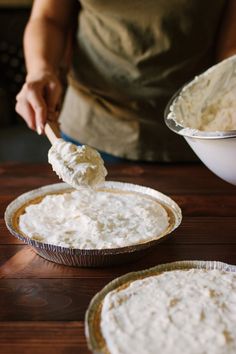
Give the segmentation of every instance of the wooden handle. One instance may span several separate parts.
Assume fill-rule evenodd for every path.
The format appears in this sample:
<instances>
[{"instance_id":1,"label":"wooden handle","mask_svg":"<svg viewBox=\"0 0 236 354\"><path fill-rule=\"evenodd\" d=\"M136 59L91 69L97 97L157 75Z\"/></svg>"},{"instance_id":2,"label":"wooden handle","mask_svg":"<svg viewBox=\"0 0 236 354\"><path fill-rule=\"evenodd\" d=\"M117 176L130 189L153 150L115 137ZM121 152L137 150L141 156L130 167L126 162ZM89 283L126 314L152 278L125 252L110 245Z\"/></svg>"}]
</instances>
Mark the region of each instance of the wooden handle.
<instances>
[{"instance_id":1,"label":"wooden handle","mask_svg":"<svg viewBox=\"0 0 236 354\"><path fill-rule=\"evenodd\" d=\"M51 143L51 144L55 144L54 143L57 139L61 138L59 127L57 122L52 121L48 121L45 126L44 130L46 135Z\"/></svg>"}]
</instances>

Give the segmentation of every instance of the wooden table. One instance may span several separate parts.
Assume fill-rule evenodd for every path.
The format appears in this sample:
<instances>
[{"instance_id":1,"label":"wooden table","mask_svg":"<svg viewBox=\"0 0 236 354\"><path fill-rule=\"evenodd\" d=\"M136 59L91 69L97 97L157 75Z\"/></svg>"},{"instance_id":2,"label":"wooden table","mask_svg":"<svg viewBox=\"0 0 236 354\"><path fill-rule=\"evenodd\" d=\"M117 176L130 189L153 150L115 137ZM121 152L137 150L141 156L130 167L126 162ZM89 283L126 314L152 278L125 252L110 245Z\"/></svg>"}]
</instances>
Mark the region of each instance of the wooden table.
<instances>
[{"instance_id":1,"label":"wooden table","mask_svg":"<svg viewBox=\"0 0 236 354\"><path fill-rule=\"evenodd\" d=\"M22 193L43 185L58 182L57 178L51 170L49 165L5 164L0 166L0 208L1 212L0 229L0 353L44 354L77 353L85 354L89 352L87 348L84 333L84 315L90 300L103 286L116 277L130 271L144 269L162 263L179 260L216 260L236 264L236 187L232 186L221 180L200 164L178 164L174 165L150 164L133 164L110 166L109 171L109 179L121 181L131 182L152 187L172 197L181 206L183 213L183 221L181 226L173 233L173 237L158 245L152 253L135 263L118 267L99 269L72 268L55 264L42 259L29 248L10 235L5 226L3 215L6 206L16 197Z\"/></svg>"}]
</instances>

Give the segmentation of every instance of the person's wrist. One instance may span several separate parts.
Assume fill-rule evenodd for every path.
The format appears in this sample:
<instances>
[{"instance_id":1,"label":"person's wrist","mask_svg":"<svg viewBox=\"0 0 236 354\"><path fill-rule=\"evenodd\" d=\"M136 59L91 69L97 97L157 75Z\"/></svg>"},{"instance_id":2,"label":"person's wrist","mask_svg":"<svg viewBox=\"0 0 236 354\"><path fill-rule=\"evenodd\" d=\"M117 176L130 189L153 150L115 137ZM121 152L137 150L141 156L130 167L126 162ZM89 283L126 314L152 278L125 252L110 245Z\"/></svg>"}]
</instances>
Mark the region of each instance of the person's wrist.
<instances>
[{"instance_id":1,"label":"person's wrist","mask_svg":"<svg viewBox=\"0 0 236 354\"><path fill-rule=\"evenodd\" d=\"M53 76L58 78L59 76L59 70L56 68L47 64L45 65L40 65L36 66L33 68L28 69L26 77L26 82L33 80L36 78L48 76Z\"/></svg>"}]
</instances>

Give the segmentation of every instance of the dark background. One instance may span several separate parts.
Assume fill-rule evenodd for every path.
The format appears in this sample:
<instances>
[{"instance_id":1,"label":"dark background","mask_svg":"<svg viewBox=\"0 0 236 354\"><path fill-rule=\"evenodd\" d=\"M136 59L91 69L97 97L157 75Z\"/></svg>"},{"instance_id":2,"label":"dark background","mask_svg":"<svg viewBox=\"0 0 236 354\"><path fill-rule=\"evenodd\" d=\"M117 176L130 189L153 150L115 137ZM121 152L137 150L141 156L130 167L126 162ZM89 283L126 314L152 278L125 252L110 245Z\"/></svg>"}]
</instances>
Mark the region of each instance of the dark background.
<instances>
[{"instance_id":1,"label":"dark background","mask_svg":"<svg viewBox=\"0 0 236 354\"><path fill-rule=\"evenodd\" d=\"M15 97L24 82L25 76L25 68L22 45L23 35L24 29L30 14L31 5L32 1L28 0L24 1L20 0L0 1L0 162L5 161L17 161L32 162L47 161L47 154L50 144L44 136L39 136L34 132L27 128L24 122L15 112Z\"/></svg>"}]
</instances>

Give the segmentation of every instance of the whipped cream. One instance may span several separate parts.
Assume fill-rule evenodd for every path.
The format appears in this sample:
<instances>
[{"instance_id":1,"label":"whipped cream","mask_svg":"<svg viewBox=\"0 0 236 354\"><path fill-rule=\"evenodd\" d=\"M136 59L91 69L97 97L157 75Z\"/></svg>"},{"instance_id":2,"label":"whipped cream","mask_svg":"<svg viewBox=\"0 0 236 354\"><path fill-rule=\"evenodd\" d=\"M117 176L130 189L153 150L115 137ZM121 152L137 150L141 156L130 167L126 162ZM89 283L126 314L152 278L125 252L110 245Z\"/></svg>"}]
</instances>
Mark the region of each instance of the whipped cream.
<instances>
[{"instance_id":1,"label":"whipped cream","mask_svg":"<svg viewBox=\"0 0 236 354\"><path fill-rule=\"evenodd\" d=\"M166 272L153 276L131 282L126 288L115 290L107 294L102 306L100 327L110 354L154 354L158 353L167 354L236 354L236 274L217 270L207 270L192 269L187 271L179 270Z\"/></svg>"},{"instance_id":2,"label":"whipped cream","mask_svg":"<svg viewBox=\"0 0 236 354\"><path fill-rule=\"evenodd\" d=\"M167 119L173 119L184 128L181 132L185 136L185 132L189 135L192 128L192 135L196 135L196 131L206 131L219 132L236 130L236 55L235 55L212 67L202 74L198 76L181 90L180 94L174 101L170 108L170 112Z\"/></svg>"},{"instance_id":3,"label":"whipped cream","mask_svg":"<svg viewBox=\"0 0 236 354\"><path fill-rule=\"evenodd\" d=\"M64 247L84 249L97 249L112 248L128 246L148 241L161 235L168 229L169 223L169 218L165 208L156 201L137 193L125 192L94 190L90 188L80 188L80 190L55 195L47 195L37 204L32 204L25 208L25 213L20 216L19 223L20 230L28 237L35 240L46 243Z\"/></svg>"},{"instance_id":4,"label":"whipped cream","mask_svg":"<svg viewBox=\"0 0 236 354\"><path fill-rule=\"evenodd\" d=\"M74 144L66 142L62 139L58 139L51 147L48 153L48 159L53 169L62 180L76 188L83 186L93 186L104 183L107 172L104 166L104 163L100 155L97 151L90 147L85 145L81 146L77 146Z\"/></svg>"},{"instance_id":5,"label":"whipped cream","mask_svg":"<svg viewBox=\"0 0 236 354\"><path fill-rule=\"evenodd\" d=\"M235 91L227 93L215 100L204 109L202 113L201 120L201 124L198 130L209 131L223 131L236 130L236 86Z\"/></svg>"}]
</instances>

